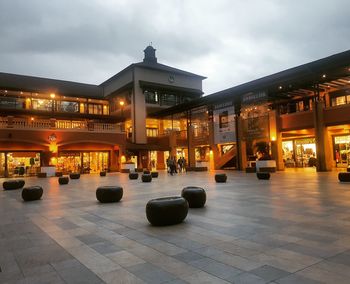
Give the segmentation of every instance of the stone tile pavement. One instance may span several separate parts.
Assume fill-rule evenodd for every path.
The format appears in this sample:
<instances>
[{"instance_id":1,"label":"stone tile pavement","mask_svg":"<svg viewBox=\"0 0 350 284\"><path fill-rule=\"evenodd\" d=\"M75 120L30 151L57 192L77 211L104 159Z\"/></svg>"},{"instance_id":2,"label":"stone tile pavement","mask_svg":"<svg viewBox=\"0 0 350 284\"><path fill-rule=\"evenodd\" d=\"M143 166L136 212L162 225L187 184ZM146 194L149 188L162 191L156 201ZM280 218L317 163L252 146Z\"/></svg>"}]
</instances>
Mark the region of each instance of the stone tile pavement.
<instances>
[{"instance_id":1,"label":"stone tile pavement","mask_svg":"<svg viewBox=\"0 0 350 284\"><path fill-rule=\"evenodd\" d=\"M0 191L0 283L246 283L349 283L350 275L350 184L337 182L337 172L317 173L309 171L290 171L274 173L269 181L258 180L254 174L232 171L228 172L228 182L224 184L215 184L214 173L196 172L171 176L164 172L150 183L143 183L139 180L129 180L127 174L116 173L103 177L96 175L83 175L80 180L70 180L69 185L59 185L56 178L39 179L34 177L26 178L26 185L42 185L44 189L43 200L26 203L22 202L20 190ZM151 227L145 217L145 205L149 199L180 194L182 188L190 185L205 187L207 194L207 205L201 209L190 209L187 218L182 224L166 227ZM125 189L121 203L109 204L100 204L96 201L95 190L99 185L120 185Z\"/></svg>"}]
</instances>

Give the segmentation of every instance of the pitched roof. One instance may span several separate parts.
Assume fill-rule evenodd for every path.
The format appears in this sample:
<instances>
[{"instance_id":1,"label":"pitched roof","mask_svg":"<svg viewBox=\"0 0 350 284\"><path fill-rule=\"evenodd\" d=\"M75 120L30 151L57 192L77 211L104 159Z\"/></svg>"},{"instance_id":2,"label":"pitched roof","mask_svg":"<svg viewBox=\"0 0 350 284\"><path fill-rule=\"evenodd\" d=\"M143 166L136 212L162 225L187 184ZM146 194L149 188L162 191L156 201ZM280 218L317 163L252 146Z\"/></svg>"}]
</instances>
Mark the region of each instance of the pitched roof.
<instances>
[{"instance_id":1,"label":"pitched roof","mask_svg":"<svg viewBox=\"0 0 350 284\"><path fill-rule=\"evenodd\" d=\"M82 96L90 98L103 98L102 88L96 85L91 84L87 84L61 80L45 78L15 74L5 73L0 72L0 88L5 88L9 90L18 90L32 92L55 93L64 95L69 96Z\"/></svg>"},{"instance_id":2,"label":"pitched roof","mask_svg":"<svg viewBox=\"0 0 350 284\"><path fill-rule=\"evenodd\" d=\"M197 77L203 80L207 78L208 77L206 77L189 72L182 70L166 65L158 63L138 62L139 63L134 63L128 66L119 72L100 84L100 86L103 86L117 78L122 74L127 71L134 68L134 67L138 67L150 69L163 71L172 73L177 74L185 75L186 76Z\"/></svg>"}]
</instances>

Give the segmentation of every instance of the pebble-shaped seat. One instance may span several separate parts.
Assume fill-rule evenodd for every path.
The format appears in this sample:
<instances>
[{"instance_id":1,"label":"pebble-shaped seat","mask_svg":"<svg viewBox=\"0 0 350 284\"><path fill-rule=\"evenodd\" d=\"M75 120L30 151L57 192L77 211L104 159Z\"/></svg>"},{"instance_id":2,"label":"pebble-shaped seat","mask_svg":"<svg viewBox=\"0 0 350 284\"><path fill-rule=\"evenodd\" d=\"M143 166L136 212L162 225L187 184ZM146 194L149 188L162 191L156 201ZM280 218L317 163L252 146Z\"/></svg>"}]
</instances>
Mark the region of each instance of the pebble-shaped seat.
<instances>
[{"instance_id":1,"label":"pebble-shaped seat","mask_svg":"<svg viewBox=\"0 0 350 284\"><path fill-rule=\"evenodd\" d=\"M118 186L100 186L102 187L98 187L96 191L96 197L99 202L103 203L107 203L118 202L122 199L123 193L123 188Z\"/></svg>"},{"instance_id":2,"label":"pebble-shaped seat","mask_svg":"<svg viewBox=\"0 0 350 284\"><path fill-rule=\"evenodd\" d=\"M227 175L223 173L224 174L215 174L215 181L218 183L225 183L227 179Z\"/></svg>"},{"instance_id":3,"label":"pebble-shaped seat","mask_svg":"<svg viewBox=\"0 0 350 284\"><path fill-rule=\"evenodd\" d=\"M257 172L256 175L257 173L257 178L263 180L269 180L270 178L270 173L268 172Z\"/></svg>"},{"instance_id":4,"label":"pebble-shaped seat","mask_svg":"<svg viewBox=\"0 0 350 284\"><path fill-rule=\"evenodd\" d=\"M204 189L200 187L190 186L188 187L183 188L181 195L182 197L186 199L188 203L190 208L200 208L204 206L206 202L206 193Z\"/></svg>"},{"instance_id":5,"label":"pebble-shaped seat","mask_svg":"<svg viewBox=\"0 0 350 284\"><path fill-rule=\"evenodd\" d=\"M342 172L338 173L338 178L340 182L350 182L350 172Z\"/></svg>"},{"instance_id":6,"label":"pebble-shaped seat","mask_svg":"<svg viewBox=\"0 0 350 284\"><path fill-rule=\"evenodd\" d=\"M69 183L69 177L67 176L63 176L58 178L58 182L60 185L64 185Z\"/></svg>"},{"instance_id":7,"label":"pebble-shaped seat","mask_svg":"<svg viewBox=\"0 0 350 284\"><path fill-rule=\"evenodd\" d=\"M27 187L23 188L22 193L22 197L24 201L33 201L41 199L41 198L43 194L43 188L40 186L29 186L31 187Z\"/></svg>"},{"instance_id":8,"label":"pebble-shaped seat","mask_svg":"<svg viewBox=\"0 0 350 284\"><path fill-rule=\"evenodd\" d=\"M80 173L72 173L69 175L70 179L80 179Z\"/></svg>"},{"instance_id":9,"label":"pebble-shaped seat","mask_svg":"<svg viewBox=\"0 0 350 284\"><path fill-rule=\"evenodd\" d=\"M146 216L148 220L152 225L157 226L164 226L177 224L182 222L186 218L188 211L189 206L187 201L183 197L179 197L168 197L153 199L149 201L146 206Z\"/></svg>"},{"instance_id":10,"label":"pebble-shaped seat","mask_svg":"<svg viewBox=\"0 0 350 284\"><path fill-rule=\"evenodd\" d=\"M11 190L18 189L22 188L25 184L25 181L22 179L15 179L13 180L8 180L3 182L3 189L6 190Z\"/></svg>"},{"instance_id":11,"label":"pebble-shaped seat","mask_svg":"<svg viewBox=\"0 0 350 284\"><path fill-rule=\"evenodd\" d=\"M159 174L158 172L155 171L151 172L152 179L153 178L158 178Z\"/></svg>"},{"instance_id":12,"label":"pebble-shaped seat","mask_svg":"<svg viewBox=\"0 0 350 284\"><path fill-rule=\"evenodd\" d=\"M129 178L130 180L134 180L138 179L139 174L136 172L133 172L129 173Z\"/></svg>"},{"instance_id":13,"label":"pebble-shaped seat","mask_svg":"<svg viewBox=\"0 0 350 284\"><path fill-rule=\"evenodd\" d=\"M151 182L152 180L152 175L150 174L142 174L142 178L141 176L142 180L142 182Z\"/></svg>"}]
</instances>

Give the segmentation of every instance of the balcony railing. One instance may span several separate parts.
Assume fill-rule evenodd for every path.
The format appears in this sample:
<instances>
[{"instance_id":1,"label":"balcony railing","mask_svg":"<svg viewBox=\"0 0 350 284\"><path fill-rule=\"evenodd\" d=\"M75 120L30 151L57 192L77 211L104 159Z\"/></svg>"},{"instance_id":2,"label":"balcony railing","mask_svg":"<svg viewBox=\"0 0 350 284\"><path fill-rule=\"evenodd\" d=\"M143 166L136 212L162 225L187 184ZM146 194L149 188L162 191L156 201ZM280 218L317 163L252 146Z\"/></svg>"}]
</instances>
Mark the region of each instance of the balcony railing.
<instances>
[{"instance_id":1,"label":"balcony railing","mask_svg":"<svg viewBox=\"0 0 350 284\"><path fill-rule=\"evenodd\" d=\"M115 133L122 133L122 124L99 123L88 121L71 121L67 120L45 119L35 119L33 120L24 118L6 117L0 117L0 129L6 129L13 128L11 129L32 130L37 130L52 129L66 131L94 132Z\"/></svg>"}]
</instances>

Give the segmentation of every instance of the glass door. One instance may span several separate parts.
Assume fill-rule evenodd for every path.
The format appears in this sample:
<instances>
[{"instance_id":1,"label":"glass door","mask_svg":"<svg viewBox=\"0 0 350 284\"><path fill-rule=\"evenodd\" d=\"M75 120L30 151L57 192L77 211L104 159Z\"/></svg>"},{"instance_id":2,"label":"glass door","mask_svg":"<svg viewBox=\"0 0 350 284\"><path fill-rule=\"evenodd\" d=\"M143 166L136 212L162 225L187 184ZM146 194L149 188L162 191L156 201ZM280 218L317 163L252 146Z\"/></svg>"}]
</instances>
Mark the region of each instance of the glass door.
<instances>
[{"instance_id":1,"label":"glass door","mask_svg":"<svg viewBox=\"0 0 350 284\"><path fill-rule=\"evenodd\" d=\"M0 153L0 177L4 177L5 175L5 153Z\"/></svg>"}]
</instances>

